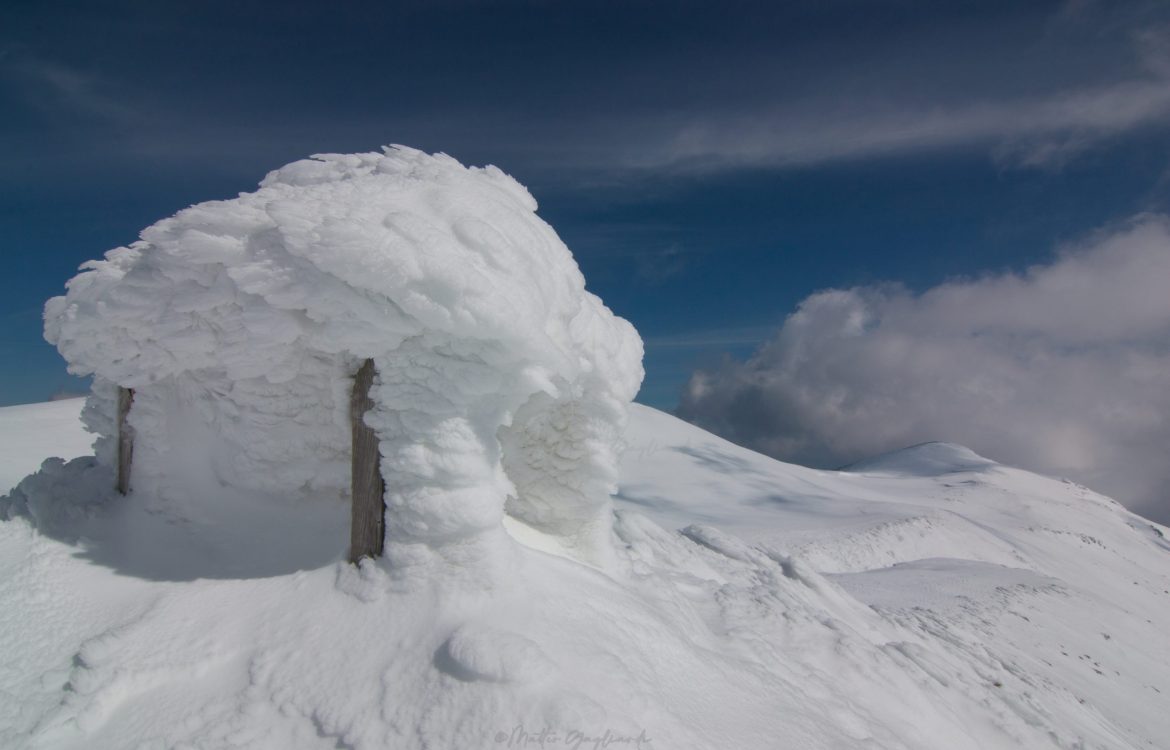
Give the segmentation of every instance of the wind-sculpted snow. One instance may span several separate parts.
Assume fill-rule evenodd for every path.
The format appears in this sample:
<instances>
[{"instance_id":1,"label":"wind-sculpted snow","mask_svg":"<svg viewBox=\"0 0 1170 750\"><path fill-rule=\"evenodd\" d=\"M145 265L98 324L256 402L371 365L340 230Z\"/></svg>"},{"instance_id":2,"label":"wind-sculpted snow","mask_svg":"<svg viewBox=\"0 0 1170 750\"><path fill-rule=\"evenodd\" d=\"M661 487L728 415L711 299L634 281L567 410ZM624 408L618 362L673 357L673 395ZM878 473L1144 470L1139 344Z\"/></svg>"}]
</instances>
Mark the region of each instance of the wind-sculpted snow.
<instances>
[{"instance_id":1,"label":"wind-sculpted snow","mask_svg":"<svg viewBox=\"0 0 1170 750\"><path fill-rule=\"evenodd\" d=\"M193 206L144 230L139 241L85 265L65 294L46 304L46 336L65 356L73 373L96 375L86 423L99 436L98 459L112 463L114 384L136 390L129 421L136 434L133 488L141 498L189 521L231 515L231 493L260 493L285 497L289 506L343 498L349 483L349 386L362 360L372 357L380 374L372 394L376 407L365 418L378 434L387 489L389 543L478 544L482 557L501 542L504 510L596 560L605 556L610 534L606 517L626 408L641 382L641 342L634 329L589 293L570 253L551 228L535 215L536 203L523 187L495 167L466 168L449 157L395 146L380 154L323 155L270 172L256 192Z\"/></svg>"}]
</instances>

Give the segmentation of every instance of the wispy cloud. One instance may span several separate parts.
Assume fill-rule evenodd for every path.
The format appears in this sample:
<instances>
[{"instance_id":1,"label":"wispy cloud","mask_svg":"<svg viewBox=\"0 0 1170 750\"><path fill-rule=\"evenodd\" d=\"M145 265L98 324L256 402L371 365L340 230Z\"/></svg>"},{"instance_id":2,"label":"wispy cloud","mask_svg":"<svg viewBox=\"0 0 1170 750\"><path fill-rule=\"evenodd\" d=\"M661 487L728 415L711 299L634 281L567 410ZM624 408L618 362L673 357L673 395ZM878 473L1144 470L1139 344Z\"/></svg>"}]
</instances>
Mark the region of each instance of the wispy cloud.
<instances>
[{"instance_id":1,"label":"wispy cloud","mask_svg":"<svg viewBox=\"0 0 1170 750\"><path fill-rule=\"evenodd\" d=\"M87 72L61 62L28 55L10 49L0 52L0 71L10 84L22 92L24 103L40 110L86 116L121 125L130 124L137 115L136 109L126 101L110 93L111 84L93 72Z\"/></svg>"},{"instance_id":2,"label":"wispy cloud","mask_svg":"<svg viewBox=\"0 0 1170 750\"><path fill-rule=\"evenodd\" d=\"M581 187L646 176L690 175L745 168L779 169L921 153L980 150L1007 167L1054 168L1128 134L1170 124L1170 34L1164 5L1134 1L1123 11L1108 3L1071 2L1047 17L1024 7L994 24L995 32L980 32L941 12L932 24L886 24L861 44L842 26L807 44L778 44L731 24L751 49L700 40L695 49L643 52L645 38L595 59L567 58L552 82L541 66L504 67L499 74L473 70L452 78L450 70L421 66L402 75L402 55L439 54L442 37L393 57L363 59L361 67L313 70L315 58L270 69L253 59L264 71L243 84L230 66L208 59L206 76L188 90L175 90L164 75L143 75L139 62L109 54L116 67L79 66L65 50L9 48L0 65L0 76L18 88L25 106L76 121L76 141L95 120L115 128L118 137L100 146L153 164L208 169L231 165L250 175L259 165L323 150L372 149L391 141L447 150L468 161L490 160L527 174L530 182L550 174ZM181 38L186 19L174 18L153 36ZM339 81L363 94L349 99L335 96ZM305 41L293 33L283 43Z\"/></svg>"},{"instance_id":3,"label":"wispy cloud","mask_svg":"<svg viewBox=\"0 0 1170 750\"><path fill-rule=\"evenodd\" d=\"M921 107L875 102L857 102L844 109L835 103L797 103L741 116L703 115L678 123L661 123L664 132L646 140L662 145L629 151L625 166L637 169L669 169L700 172L741 167L791 167L862 158L975 147L989 148L999 160L1021 166L1050 166L1102 141L1145 126L1170 122L1170 78L1152 75L1143 79L1122 81L1106 86L1054 93L1038 99L1009 99Z\"/></svg>"}]
</instances>

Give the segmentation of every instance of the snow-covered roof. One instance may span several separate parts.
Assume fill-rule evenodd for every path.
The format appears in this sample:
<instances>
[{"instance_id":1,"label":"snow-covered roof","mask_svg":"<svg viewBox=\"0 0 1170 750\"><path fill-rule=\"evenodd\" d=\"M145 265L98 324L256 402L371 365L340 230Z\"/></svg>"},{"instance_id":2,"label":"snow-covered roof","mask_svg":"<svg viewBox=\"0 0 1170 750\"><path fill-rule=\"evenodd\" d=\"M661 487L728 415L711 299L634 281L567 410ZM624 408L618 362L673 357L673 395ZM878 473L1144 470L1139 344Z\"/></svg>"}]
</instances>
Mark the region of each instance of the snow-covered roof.
<instances>
[{"instance_id":1,"label":"snow-covered roof","mask_svg":"<svg viewBox=\"0 0 1170 750\"><path fill-rule=\"evenodd\" d=\"M46 304L46 337L60 349L75 374L93 374L131 388L182 371L218 366L234 377L266 376L274 381L294 377L305 351L341 352L369 358L393 349L405 338L428 332L501 344L516 360L568 378L595 367L631 398L641 379L639 342L630 325L612 315L585 286L572 255L551 228L535 214L536 202L524 187L495 167L466 168L453 158L395 145L381 153L320 155L270 172L257 191L228 200L199 203L142 231L141 240L90 263L68 285L68 294Z\"/></svg>"}]
</instances>

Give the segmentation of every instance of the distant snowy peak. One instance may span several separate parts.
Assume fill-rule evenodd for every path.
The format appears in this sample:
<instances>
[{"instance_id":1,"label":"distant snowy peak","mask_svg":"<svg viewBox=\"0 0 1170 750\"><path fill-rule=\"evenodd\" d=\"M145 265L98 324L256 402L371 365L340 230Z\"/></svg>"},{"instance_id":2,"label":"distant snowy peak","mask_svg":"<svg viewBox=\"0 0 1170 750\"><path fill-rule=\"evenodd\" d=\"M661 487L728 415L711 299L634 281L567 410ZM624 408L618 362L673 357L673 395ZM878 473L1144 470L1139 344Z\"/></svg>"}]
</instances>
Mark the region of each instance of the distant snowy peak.
<instances>
[{"instance_id":1,"label":"distant snowy peak","mask_svg":"<svg viewBox=\"0 0 1170 750\"><path fill-rule=\"evenodd\" d=\"M999 465L961 445L943 442L926 442L890 452L846 466L841 470L854 473L879 473L929 477L955 473L982 471Z\"/></svg>"}]
</instances>

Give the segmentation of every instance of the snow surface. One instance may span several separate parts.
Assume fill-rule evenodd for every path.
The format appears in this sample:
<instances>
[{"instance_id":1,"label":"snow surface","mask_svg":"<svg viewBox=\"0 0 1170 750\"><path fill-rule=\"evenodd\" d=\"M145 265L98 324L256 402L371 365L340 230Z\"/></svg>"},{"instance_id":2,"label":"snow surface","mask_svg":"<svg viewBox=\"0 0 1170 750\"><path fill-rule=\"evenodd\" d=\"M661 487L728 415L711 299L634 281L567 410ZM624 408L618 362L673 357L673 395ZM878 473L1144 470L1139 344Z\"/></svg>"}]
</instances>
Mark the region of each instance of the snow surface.
<instances>
[{"instance_id":1,"label":"snow surface","mask_svg":"<svg viewBox=\"0 0 1170 750\"><path fill-rule=\"evenodd\" d=\"M248 521L249 511L271 523L260 496L234 498L237 527L184 525L133 496L78 508L78 477L103 470L91 461L53 462L30 480L48 445L65 458L84 452L78 401L0 409L0 489L22 482L21 489L0 500L0 551L0 748L467 748L603 746L667 748L916 748L1165 748L1170 726L1170 548L1166 532L1081 486L985 462L959 447L919 447L843 473L796 468L744 450L658 411L633 407L614 518L617 563L601 569L574 558L560 538L510 517L503 522L513 540L493 570L470 575L453 560L425 560L413 566L343 564L345 507L331 503L285 511L275 532Z\"/></svg>"},{"instance_id":2,"label":"snow surface","mask_svg":"<svg viewBox=\"0 0 1170 750\"><path fill-rule=\"evenodd\" d=\"M96 375L85 422L99 435L96 470L114 464L116 385L135 390L128 422L136 434L132 486L141 501L177 522L212 527L232 525L259 494L273 511L331 513L308 505L347 502L350 481L349 394L353 375L368 357L379 371L364 420L379 436L382 475L397 478L387 486L387 556L405 565L436 554L488 566L500 558L504 510L592 562L603 563L612 553L611 501L627 407L642 381L642 343L635 330L590 293L569 250L539 216L529 191L495 167L466 168L454 159L396 145L381 153L320 155L272 171L255 192L193 206L142 231L140 241L85 264L62 295L45 304L45 333L78 375Z\"/></svg>"}]
</instances>

